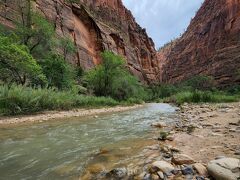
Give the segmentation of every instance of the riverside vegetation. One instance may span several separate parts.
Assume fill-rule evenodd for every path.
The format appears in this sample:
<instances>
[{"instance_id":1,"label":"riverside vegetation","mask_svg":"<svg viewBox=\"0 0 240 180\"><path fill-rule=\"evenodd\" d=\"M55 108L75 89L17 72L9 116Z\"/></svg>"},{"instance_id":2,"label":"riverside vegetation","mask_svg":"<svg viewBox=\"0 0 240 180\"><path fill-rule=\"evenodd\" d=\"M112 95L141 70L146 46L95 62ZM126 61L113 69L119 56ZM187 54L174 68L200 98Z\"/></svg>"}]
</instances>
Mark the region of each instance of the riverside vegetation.
<instances>
[{"instance_id":1,"label":"riverside vegetation","mask_svg":"<svg viewBox=\"0 0 240 180\"><path fill-rule=\"evenodd\" d=\"M76 51L75 46L69 37L56 37L54 30L54 26L45 19L39 14L32 11L28 3L21 8L22 22L16 22L15 29L0 28L0 115L13 115L33 113L45 110L62 110L81 107L112 106L155 101L161 101L181 104L185 102L231 102L239 100L239 94L240 87L235 87L222 92L215 87L214 81L211 77L203 76L199 76L175 85L151 85L149 86L141 84L138 79L130 74L123 58L111 52L106 51L102 53L102 64L87 72L84 72L81 67L77 67L68 63L68 57Z\"/></svg>"}]
</instances>

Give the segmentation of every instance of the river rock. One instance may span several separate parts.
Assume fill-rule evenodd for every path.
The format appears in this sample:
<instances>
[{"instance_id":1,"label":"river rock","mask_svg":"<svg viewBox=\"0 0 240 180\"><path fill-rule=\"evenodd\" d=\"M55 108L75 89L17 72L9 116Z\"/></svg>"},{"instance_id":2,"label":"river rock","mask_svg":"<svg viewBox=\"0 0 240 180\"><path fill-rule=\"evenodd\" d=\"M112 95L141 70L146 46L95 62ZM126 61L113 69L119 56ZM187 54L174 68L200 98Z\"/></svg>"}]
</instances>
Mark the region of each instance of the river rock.
<instances>
[{"instance_id":1,"label":"river rock","mask_svg":"<svg viewBox=\"0 0 240 180\"><path fill-rule=\"evenodd\" d=\"M200 163L196 163L192 165L194 166L193 167L197 172L200 176L205 176L205 178L208 174L206 167L202 164Z\"/></svg>"},{"instance_id":2,"label":"river rock","mask_svg":"<svg viewBox=\"0 0 240 180\"><path fill-rule=\"evenodd\" d=\"M160 178L160 179L164 179L164 175L162 171L158 171L157 173Z\"/></svg>"},{"instance_id":3,"label":"river rock","mask_svg":"<svg viewBox=\"0 0 240 180\"><path fill-rule=\"evenodd\" d=\"M107 173L106 176L107 178L120 179L126 177L128 174L128 172L126 168L118 168L114 169Z\"/></svg>"},{"instance_id":4,"label":"river rock","mask_svg":"<svg viewBox=\"0 0 240 180\"><path fill-rule=\"evenodd\" d=\"M171 164L165 161L155 161L153 164L152 162L151 169L155 169L154 170L156 169L156 171L160 171L159 170L166 174L170 173L173 169L174 171L174 166Z\"/></svg>"},{"instance_id":5,"label":"river rock","mask_svg":"<svg viewBox=\"0 0 240 180\"><path fill-rule=\"evenodd\" d=\"M192 158L187 155L183 154L174 154L172 160L173 163L177 165L189 164L193 164L195 162Z\"/></svg>"},{"instance_id":6,"label":"river rock","mask_svg":"<svg viewBox=\"0 0 240 180\"><path fill-rule=\"evenodd\" d=\"M157 128L161 128L166 127L166 123L162 122L157 122L159 123L154 123L150 125Z\"/></svg>"},{"instance_id":7,"label":"river rock","mask_svg":"<svg viewBox=\"0 0 240 180\"><path fill-rule=\"evenodd\" d=\"M183 175L193 175L194 173L194 171L192 167L190 166L185 166L187 167L183 167L182 170L181 170Z\"/></svg>"},{"instance_id":8,"label":"river rock","mask_svg":"<svg viewBox=\"0 0 240 180\"><path fill-rule=\"evenodd\" d=\"M208 163L207 169L210 175L216 179L227 180L235 180L239 177L240 169L240 161L239 159L231 158L221 158L223 159L214 160Z\"/></svg>"},{"instance_id":9,"label":"river rock","mask_svg":"<svg viewBox=\"0 0 240 180\"><path fill-rule=\"evenodd\" d=\"M159 176L155 174L152 174L151 176L151 180L159 180Z\"/></svg>"}]
</instances>

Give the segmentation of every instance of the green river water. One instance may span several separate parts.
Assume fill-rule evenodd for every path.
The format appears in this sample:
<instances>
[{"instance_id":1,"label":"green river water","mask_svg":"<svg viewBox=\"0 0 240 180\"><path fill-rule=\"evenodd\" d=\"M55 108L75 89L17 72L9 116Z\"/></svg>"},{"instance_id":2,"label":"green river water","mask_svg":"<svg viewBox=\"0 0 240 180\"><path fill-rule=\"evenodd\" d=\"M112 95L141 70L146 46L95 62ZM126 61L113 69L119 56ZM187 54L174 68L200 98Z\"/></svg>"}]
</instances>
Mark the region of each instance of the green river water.
<instances>
[{"instance_id":1,"label":"green river water","mask_svg":"<svg viewBox=\"0 0 240 180\"><path fill-rule=\"evenodd\" d=\"M6 127L0 127L0 180L36 179L78 179L84 171L84 169L92 164L104 164L107 168L120 167L130 163L141 152L143 147L152 143L153 133L153 129L150 125L155 122L164 121L168 123L173 122L176 117L175 112L175 107L168 104L147 104L140 108L118 113L101 115L97 117L74 118L62 120L50 121L42 123L29 124ZM96 156L101 151L107 151L109 156Z\"/></svg>"}]
</instances>

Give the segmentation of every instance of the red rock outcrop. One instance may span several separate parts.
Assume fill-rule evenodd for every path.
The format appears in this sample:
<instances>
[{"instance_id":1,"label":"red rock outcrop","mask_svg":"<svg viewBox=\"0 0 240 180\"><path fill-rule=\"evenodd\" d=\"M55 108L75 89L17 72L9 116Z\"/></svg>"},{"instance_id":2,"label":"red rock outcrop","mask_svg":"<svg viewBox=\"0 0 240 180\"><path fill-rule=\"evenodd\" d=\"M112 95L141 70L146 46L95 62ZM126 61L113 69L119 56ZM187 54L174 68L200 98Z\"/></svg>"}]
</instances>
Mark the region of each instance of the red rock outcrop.
<instances>
[{"instance_id":1,"label":"red rock outcrop","mask_svg":"<svg viewBox=\"0 0 240 180\"><path fill-rule=\"evenodd\" d=\"M221 86L240 84L240 0L205 0L202 6L197 13L195 17L191 22L186 32L173 44L171 44L158 53L158 58L160 70L159 77L163 83L175 83L199 74L213 76L218 84Z\"/></svg>"},{"instance_id":2,"label":"red rock outcrop","mask_svg":"<svg viewBox=\"0 0 240 180\"><path fill-rule=\"evenodd\" d=\"M110 50L123 56L127 61L130 71L137 76L143 81L150 82L157 81L155 73L158 72L156 61L157 63L156 53L152 39L148 37L146 31L139 26L136 22L130 11L125 8L121 0L79 0L79 3L70 3L66 0L34 0L33 6L54 24L58 36L65 36L69 37L74 41L77 48L77 52L75 56L69 57L71 63L75 64L84 68L85 69L89 69L100 63L101 61L100 53L105 50ZM20 15L17 8L19 7L18 0L2 0L0 3L0 23L12 27L13 23Z\"/></svg>"}]
</instances>

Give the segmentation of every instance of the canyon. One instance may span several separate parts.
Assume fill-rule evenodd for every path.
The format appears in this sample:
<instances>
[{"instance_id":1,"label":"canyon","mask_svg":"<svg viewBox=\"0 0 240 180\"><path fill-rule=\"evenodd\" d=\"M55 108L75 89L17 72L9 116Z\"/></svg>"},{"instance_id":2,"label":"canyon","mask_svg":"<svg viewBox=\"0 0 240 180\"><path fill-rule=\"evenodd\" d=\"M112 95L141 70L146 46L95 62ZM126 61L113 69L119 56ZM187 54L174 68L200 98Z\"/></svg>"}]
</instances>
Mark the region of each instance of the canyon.
<instances>
[{"instance_id":1,"label":"canyon","mask_svg":"<svg viewBox=\"0 0 240 180\"><path fill-rule=\"evenodd\" d=\"M158 58L161 66L160 69L161 82L176 83L178 82L199 74L213 76L219 86L228 86L240 83L240 15L240 0L206 0L193 19L186 31L181 37L170 43L158 52Z\"/></svg>"},{"instance_id":2,"label":"canyon","mask_svg":"<svg viewBox=\"0 0 240 180\"><path fill-rule=\"evenodd\" d=\"M176 40L170 43L157 52L153 41L147 34L145 29L140 27L129 10L125 8L121 0L80 0L77 4L72 1L60 0L37 0L33 2L33 7L50 21L54 26L57 35L61 37L67 37L71 38L77 48L77 52L68 58L71 63L81 67L86 70L90 69L101 63L101 52L105 50L111 51L120 55L126 59L128 67L131 73L138 77L141 81L149 84L154 83L177 83L199 74L204 75L212 76L220 86L226 86L240 83L240 0L206 0L195 16L184 34ZM20 18L18 1L11 0L1 2L0 9L0 23L9 27L14 27L13 22Z\"/></svg>"}]
</instances>

